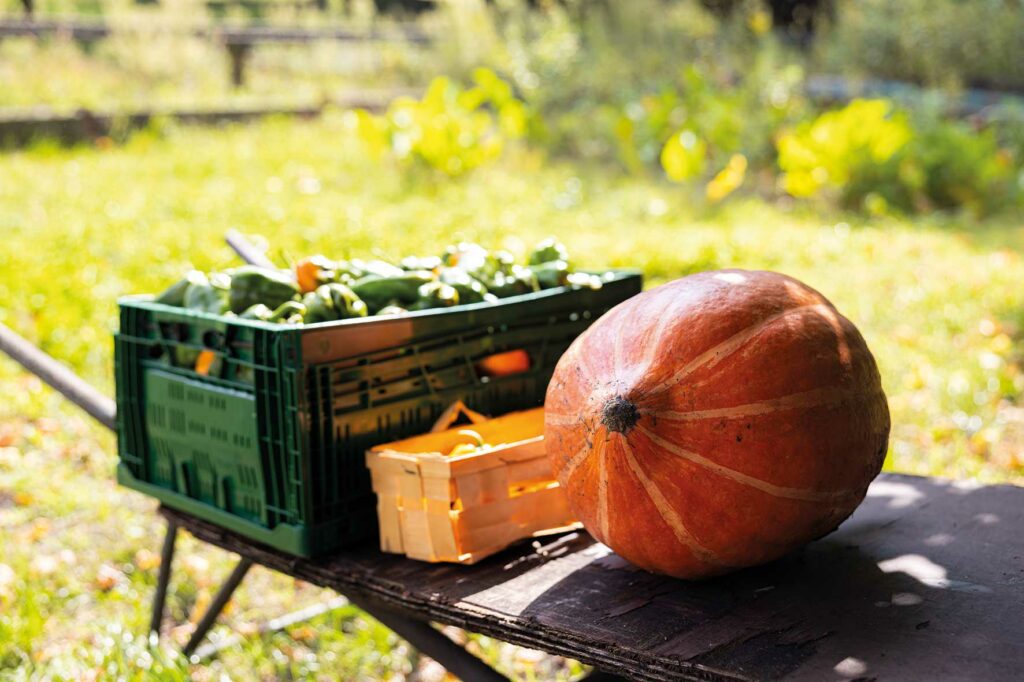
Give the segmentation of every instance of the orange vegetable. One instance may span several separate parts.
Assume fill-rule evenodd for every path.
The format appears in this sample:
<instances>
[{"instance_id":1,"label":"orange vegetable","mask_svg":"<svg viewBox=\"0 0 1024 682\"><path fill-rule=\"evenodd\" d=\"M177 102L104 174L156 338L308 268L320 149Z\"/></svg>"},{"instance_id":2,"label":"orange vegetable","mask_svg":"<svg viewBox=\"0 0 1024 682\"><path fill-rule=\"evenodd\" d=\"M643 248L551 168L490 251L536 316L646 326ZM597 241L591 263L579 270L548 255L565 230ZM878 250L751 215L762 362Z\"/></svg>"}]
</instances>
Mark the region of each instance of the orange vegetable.
<instances>
[{"instance_id":1,"label":"orange vegetable","mask_svg":"<svg viewBox=\"0 0 1024 682\"><path fill-rule=\"evenodd\" d=\"M216 358L216 354L212 351L208 350L204 350L200 352L195 364L195 373L205 376L209 374L212 365Z\"/></svg>"},{"instance_id":2,"label":"orange vegetable","mask_svg":"<svg viewBox=\"0 0 1024 682\"><path fill-rule=\"evenodd\" d=\"M328 259L321 255L317 255L300 260L296 263L294 267L297 283L302 293L308 293L313 291L322 284L325 284L325 273L332 269L332 265Z\"/></svg>"},{"instance_id":3,"label":"orange vegetable","mask_svg":"<svg viewBox=\"0 0 1024 682\"><path fill-rule=\"evenodd\" d=\"M686 579L707 577L770 561L835 529L863 500L886 455L891 419L876 363L859 330L819 293L795 279L777 273L730 270L696 274L639 294L602 316L562 354L547 390L545 405L545 449L572 510L594 537L637 567Z\"/></svg>"},{"instance_id":4,"label":"orange vegetable","mask_svg":"<svg viewBox=\"0 0 1024 682\"><path fill-rule=\"evenodd\" d=\"M488 356L479 361L476 366L477 371L484 376L500 377L528 371L531 365L529 356L525 350L518 349Z\"/></svg>"}]
</instances>

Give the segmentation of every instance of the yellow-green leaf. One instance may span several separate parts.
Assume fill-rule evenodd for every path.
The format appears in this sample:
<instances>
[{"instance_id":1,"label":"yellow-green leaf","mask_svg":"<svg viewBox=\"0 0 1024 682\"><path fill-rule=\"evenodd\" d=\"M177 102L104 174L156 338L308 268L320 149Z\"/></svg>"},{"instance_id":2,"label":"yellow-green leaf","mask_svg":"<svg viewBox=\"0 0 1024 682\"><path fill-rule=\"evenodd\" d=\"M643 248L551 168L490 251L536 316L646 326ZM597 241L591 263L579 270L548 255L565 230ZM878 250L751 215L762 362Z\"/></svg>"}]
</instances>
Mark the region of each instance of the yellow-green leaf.
<instances>
[{"instance_id":1,"label":"yellow-green leaf","mask_svg":"<svg viewBox=\"0 0 1024 682\"><path fill-rule=\"evenodd\" d=\"M698 176L703 173L706 154L706 143L702 140L691 130L682 130L670 138L665 144L661 152L660 160L668 178L675 182L682 182Z\"/></svg>"}]
</instances>

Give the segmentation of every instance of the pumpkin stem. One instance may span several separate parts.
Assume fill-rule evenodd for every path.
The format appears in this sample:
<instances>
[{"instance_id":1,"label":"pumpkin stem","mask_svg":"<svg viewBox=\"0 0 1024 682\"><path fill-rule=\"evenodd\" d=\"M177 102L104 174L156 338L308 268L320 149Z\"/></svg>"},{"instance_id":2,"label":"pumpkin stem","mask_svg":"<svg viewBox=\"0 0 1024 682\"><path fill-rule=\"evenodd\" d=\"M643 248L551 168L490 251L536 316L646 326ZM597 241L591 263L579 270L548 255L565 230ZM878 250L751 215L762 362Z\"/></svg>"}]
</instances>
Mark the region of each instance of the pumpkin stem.
<instances>
[{"instance_id":1,"label":"pumpkin stem","mask_svg":"<svg viewBox=\"0 0 1024 682\"><path fill-rule=\"evenodd\" d=\"M622 396L618 395L610 399L603 407L601 420L603 425L611 431L620 433L624 435L635 426L640 417L637 406Z\"/></svg>"}]
</instances>

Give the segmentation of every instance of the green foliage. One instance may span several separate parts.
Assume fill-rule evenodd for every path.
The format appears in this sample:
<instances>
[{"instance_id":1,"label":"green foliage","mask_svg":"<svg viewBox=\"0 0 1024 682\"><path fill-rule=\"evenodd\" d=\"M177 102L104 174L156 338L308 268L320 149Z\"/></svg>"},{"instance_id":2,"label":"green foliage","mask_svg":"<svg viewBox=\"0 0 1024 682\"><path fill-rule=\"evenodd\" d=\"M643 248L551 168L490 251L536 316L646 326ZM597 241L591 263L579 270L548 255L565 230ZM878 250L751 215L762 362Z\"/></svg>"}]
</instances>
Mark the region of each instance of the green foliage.
<instances>
[{"instance_id":1,"label":"green foliage","mask_svg":"<svg viewBox=\"0 0 1024 682\"><path fill-rule=\"evenodd\" d=\"M769 194L779 187L797 197L815 196L845 207L872 212L964 209L986 213L1014 203L1020 194L1015 185L1024 157L1024 116L1000 121L975 136L967 127L927 112L898 110L888 101L854 102L845 110L820 114L801 95L806 57L784 46L768 31L771 19L760 2L739 3L725 19L711 15L697 0L686 0L666 6L653 0L631 3L546 5L529 12L521 2L498 2L491 28L499 38L490 59L512 82L543 124L529 127L529 140L554 155L615 163L634 175L660 167L672 181L691 185L704 182L705 197L713 204L743 186ZM881 31L897 32L914 23L906 17L929 14L932 10L916 2L912 10L892 9L904 21L889 20ZM954 15L976 27L1002 14L990 10ZM845 3L840 6L840 18L859 11ZM884 13L881 4L868 2L868 11ZM839 40L835 32L820 40ZM936 11L949 9L944 1ZM889 55L887 61L906 61ZM648 21L655 12L660 21Z\"/></svg>"},{"instance_id":2,"label":"green foliage","mask_svg":"<svg viewBox=\"0 0 1024 682\"><path fill-rule=\"evenodd\" d=\"M731 154L743 149L748 157L759 160L773 153L768 133L800 103L794 92L800 81L801 69L787 66L788 53L766 30L767 17L758 3L745 4L730 21L720 21L695 0L667 4L653 0L626 3L586 3L566 8L553 3L538 11L527 11L521 3L500 3L494 23L502 37L491 58L499 71L508 75L529 105L543 117L544 127L533 138L555 154L617 162L633 173L656 167L664 143L682 128L690 128L711 147L714 159L724 164Z\"/></svg>"},{"instance_id":3,"label":"green foliage","mask_svg":"<svg viewBox=\"0 0 1024 682\"><path fill-rule=\"evenodd\" d=\"M781 135L778 142L782 187L797 198L832 193L845 206L883 213L891 207L904 211L964 208L977 213L991 212L1014 199L1016 171L1012 151L1000 147L993 130L973 130L967 124L924 113L911 117L905 112L895 112L891 103L885 100L857 100L841 109L824 113L817 118Z\"/></svg>"},{"instance_id":4,"label":"green foliage","mask_svg":"<svg viewBox=\"0 0 1024 682\"><path fill-rule=\"evenodd\" d=\"M448 73L430 84L421 99L399 98L385 115L351 114L351 127L374 154L433 181L462 175L491 163L521 138L549 156L607 163L635 175L666 170L668 179L703 189L708 202L717 202L741 188L771 196L781 187L797 196L813 195L846 207L878 212L960 209L985 212L1012 205L1020 198L1019 176L1024 160L1024 113L1003 109L997 120L976 136L970 128L919 112L870 114L861 127L854 113L813 119L819 112L801 95L805 70L835 67L839 73L907 77L942 86L965 82L967 72L1017 78L1018 2L839 2L835 21L818 33L815 57L795 50L776 37L764 4L758 0L736 2L726 16L708 11L703 0L639 0L627 3L529 3L524 0L498 0L493 3L448 4L419 23L442 38L429 47L381 47L373 83L425 82L425 74ZM302 48L302 58L290 59L286 49L268 45L255 52L249 86L231 92L222 48L187 35L129 31L86 50L59 39L42 44L23 39L0 42L0 104L48 103L107 107L251 100L267 93L288 92L293 104L328 97L344 85L365 83L369 73L337 69L336 44ZM881 162L864 141L880 139L902 119L914 132L902 148ZM142 10L169 23L191 20L177 5ZM104 12L124 13L120 0L103 0ZM915 69L936 67L920 77L885 70ZM982 70L979 54L1003 60ZM964 63L963 72L945 66L946 62Z\"/></svg>"},{"instance_id":5,"label":"green foliage","mask_svg":"<svg viewBox=\"0 0 1024 682\"><path fill-rule=\"evenodd\" d=\"M474 72L475 87L462 89L447 77L437 77L432 81L422 99L403 97L394 100L384 115L378 116L365 111L356 112L351 119L359 137L375 157L388 156L403 164L410 164L432 169L451 177L459 176L500 157L507 141L521 138L526 132L528 120L525 105L512 95L511 87L489 70L481 68Z\"/></svg>"},{"instance_id":6,"label":"green foliage","mask_svg":"<svg viewBox=\"0 0 1024 682\"><path fill-rule=\"evenodd\" d=\"M660 156L661 163L669 179L680 182L694 178L703 174L707 152L707 145L691 130L685 129L673 136L665 143Z\"/></svg>"},{"instance_id":7,"label":"green foliage","mask_svg":"<svg viewBox=\"0 0 1024 682\"><path fill-rule=\"evenodd\" d=\"M835 18L816 40L817 61L827 70L903 80L939 86L969 86L1011 90L1024 88L1024 61L1021 54L1021 37L1024 33L1024 4L1019 0L899 0L840 0L836 5Z\"/></svg>"},{"instance_id":8,"label":"green foliage","mask_svg":"<svg viewBox=\"0 0 1024 682\"><path fill-rule=\"evenodd\" d=\"M841 110L824 113L815 120L800 125L795 131L783 134L778 141L779 166L783 172L782 185L790 194L800 197L812 196L826 187L845 192L844 199L850 199L849 188L862 186L864 176L874 174L876 169L890 163L895 155L910 139L912 132L904 117L900 115L892 116L892 106L885 100L855 100Z\"/></svg>"},{"instance_id":9,"label":"green foliage","mask_svg":"<svg viewBox=\"0 0 1024 682\"><path fill-rule=\"evenodd\" d=\"M1012 150L1000 146L994 128L978 130L963 122L943 120L936 117L926 117L918 124L901 169L900 178L913 196L916 205L920 210L966 208L978 213L986 213L1003 207L1014 199L1019 192L1018 181L1020 157L1015 158Z\"/></svg>"}]
</instances>

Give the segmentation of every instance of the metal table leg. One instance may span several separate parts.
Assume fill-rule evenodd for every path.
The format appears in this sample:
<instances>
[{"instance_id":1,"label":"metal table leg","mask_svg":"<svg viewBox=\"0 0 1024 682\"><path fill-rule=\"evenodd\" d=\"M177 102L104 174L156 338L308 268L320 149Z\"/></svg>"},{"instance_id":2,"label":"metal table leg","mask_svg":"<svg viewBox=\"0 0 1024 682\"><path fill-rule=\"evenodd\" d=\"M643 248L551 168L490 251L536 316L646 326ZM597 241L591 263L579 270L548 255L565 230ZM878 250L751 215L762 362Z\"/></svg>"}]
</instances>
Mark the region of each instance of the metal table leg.
<instances>
[{"instance_id":1,"label":"metal table leg","mask_svg":"<svg viewBox=\"0 0 1024 682\"><path fill-rule=\"evenodd\" d=\"M188 657L192 655L209 630L212 626L253 563L251 559L243 557L219 591L205 614L197 625L196 629L183 649L183 653Z\"/></svg>"},{"instance_id":2,"label":"metal table leg","mask_svg":"<svg viewBox=\"0 0 1024 682\"><path fill-rule=\"evenodd\" d=\"M178 530L178 524L174 521L168 520L166 533L162 550L156 590L154 597L150 631L159 637L164 612L167 590L171 573L171 569Z\"/></svg>"},{"instance_id":3,"label":"metal table leg","mask_svg":"<svg viewBox=\"0 0 1024 682\"><path fill-rule=\"evenodd\" d=\"M469 682L509 682L507 678L440 632L426 622L418 621L378 606L361 598L355 599L349 598L349 601L383 624L411 644L414 648L438 662L450 673L462 680Z\"/></svg>"}]
</instances>

